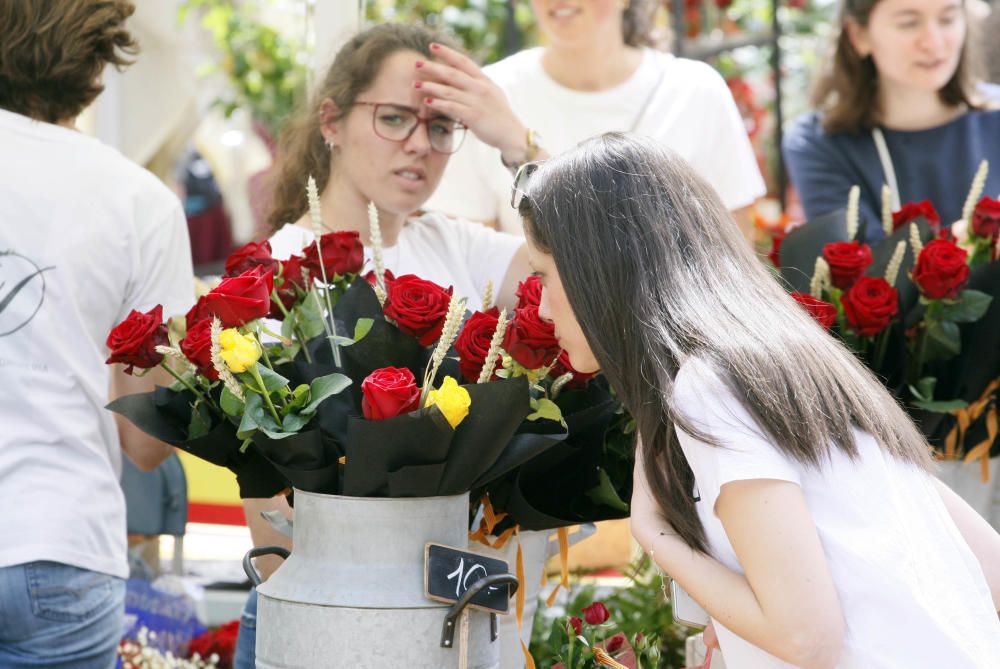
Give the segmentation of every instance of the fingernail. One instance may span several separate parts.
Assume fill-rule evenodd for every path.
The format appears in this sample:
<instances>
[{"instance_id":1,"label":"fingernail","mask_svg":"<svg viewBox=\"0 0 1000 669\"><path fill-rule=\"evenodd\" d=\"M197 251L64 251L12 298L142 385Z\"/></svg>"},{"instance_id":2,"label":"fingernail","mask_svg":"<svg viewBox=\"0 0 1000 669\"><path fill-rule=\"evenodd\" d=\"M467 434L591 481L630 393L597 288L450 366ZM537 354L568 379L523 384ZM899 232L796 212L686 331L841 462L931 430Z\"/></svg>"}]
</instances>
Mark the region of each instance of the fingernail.
<instances>
[{"instance_id":1,"label":"fingernail","mask_svg":"<svg viewBox=\"0 0 1000 669\"><path fill-rule=\"evenodd\" d=\"M418 69L423 67L424 63L424 61L418 61L415 63L415 67L418 68Z\"/></svg>"},{"instance_id":2,"label":"fingernail","mask_svg":"<svg viewBox=\"0 0 1000 669\"><path fill-rule=\"evenodd\" d=\"M433 99L429 97L427 98L425 98L425 104L427 104L429 105L433 103Z\"/></svg>"},{"instance_id":3,"label":"fingernail","mask_svg":"<svg viewBox=\"0 0 1000 669\"><path fill-rule=\"evenodd\" d=\"M436 43L431 43L430 48L433 51L437 51L440 49L440 45Z\"/></svg>"},{"instance_id":4,"label":"fingernail","mask_svg":"<svg viewBox=\"0 0 1000 669\"><path fill-rule=\"evenodd\" d=\"M421 81L418 81L414 82L414 88L416 88L418 89L422 87L422 83Z\"/></svg>"}]
</instances>

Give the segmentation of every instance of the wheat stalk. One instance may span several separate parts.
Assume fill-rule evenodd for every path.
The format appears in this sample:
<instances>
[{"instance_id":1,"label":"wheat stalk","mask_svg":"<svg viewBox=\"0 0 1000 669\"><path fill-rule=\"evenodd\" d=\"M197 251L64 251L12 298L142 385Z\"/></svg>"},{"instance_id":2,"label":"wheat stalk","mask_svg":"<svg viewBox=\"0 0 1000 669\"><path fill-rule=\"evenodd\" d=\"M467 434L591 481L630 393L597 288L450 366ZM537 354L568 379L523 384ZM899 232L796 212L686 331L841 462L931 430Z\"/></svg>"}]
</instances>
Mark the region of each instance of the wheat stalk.
<instances>
[{"instance_id":1,"label":"wheat stalk","mask_svg":"<svg viewBox=\"0 0 1000 669\"><path fill-rule=\"evenodd\" d=\"M425 373L420 405L422 407L439 368L457 336L459 328L464 316L466 300L453 294L450 300L446 317L442 329L441 335L429 361Z\"/></svg>"},{"instance_id":2,"label":"wheat stalk","mask_svg":"<svg viewBox=\"0 0 1000 669\"><path fill-rule=\"evenodd\" d=\"M210 352L212 365L228 390L241 401L245 401L245 396L237 380L223 360L221 356L221 350L220 337L222 330L221 322L218 318L213 316L210 332L211 338L211 345Z\"/></svg>"},{"instance_id":3,"label":"wheat stalk","mask_svg":"<svg viewBox=\"0 0 1000 669\"><path fill-rule=\"evenodd\" d=\"M501 353L501 348L505 335L507 324L507 312L504 308L498 316L498 320L484 364L477 382L478 384L487 383L492 377L496 363Z\"/></svg>"},{"instance_id":4,"label":"wheat stalk","mask_svg":"<svg viewBox=\"0 0 1000 669\"><path fill-rule=\"evenodd\" d=\"M970 224L977 203L984 189L989 169L987 160L982 160L978 168L973 180L963 208L962 219Z\"/></svg>"},{"instance_id":5,"label":"wheat stalk","mask_svg":"<svg viewBox=\"0 0 1000 669\"><path fill-rule=\"evenodd\" d=\"M810 283L810 294L817 299L822 299L823 290L830 284L830 269L828 264L822 256L818 256L816 260Z\"/></svg>"},{"instance_id":6,"label":"wheat stalk","mask_svg":"<svg viewBox=\"0 0 1000 669\"><path fill-rule=\"evenodd\" d=\"M854 240L858 231L859 205L860 191L859 185L853 185L849 193L846 217L846 224L848 239Z\"/></svg>"},{"instance_id":7,"label":"wheat stalk","mask_svg":"<svg viewBox=\"0 0 1000 669\"><path fill-rule=\"evenodd\" d=\"M906 242L903 240L898 241L891 258L887 266L885 274L885 279L890 286L895 286L896 281L905 255L906 247Z\"/></svg>"},{"instance_id":8,"label":"wheat stalk","mask_svg":"<svg viewBox=\"0 0 1000 669\"><path fill-rule=\"evenodd\" d=\"M485 288L482 300L482 311L487 311L493 306L494 290L494 285L492 279L488 279Z\"/></svg>"},{"instance_id":9,"label":"wheat stalk","mask_svg":"<svg viewBox=\"0 0 1000 669\"><path fill-rule=\"evenodd\" d=\"M883 184L882 189L882 208L881 210L883 230L886 237L892 236L893 232L892 198L890 189L887 184Z\"/></svg>"},{"instance_id":10,"label":"wheat stalk","mask_svg":"<svg viewBox=\"0 0 1000 669\"><path fill-rule=\"evenodd\" d=\"M333 314L333 306L329 296L328 283L321 247L323 232L323 227L318 189L314 177L310 175L307 181L307 196L309 211L314 233L319 267L323 285L322 291L326 308L326 317L322 319L336 367L340 367L341 363L339 347L336 341L336 326ZM316 290L314 284L312 289Z\"/></svg>"},{"instance_id":11,"label":"wheat stalk","mask_svg":"<svg viewBox=\"0 0 1000 669\"><path fill-rule=\"evenodd\" d=\"M550 393L552 401L556 399L563 388L572 380L574 376L572 372L566 372L554 380L551 387Z\"/></svg>"},{"instance_id":12,"label":"wheat stalk","mask_svg":"<svg viewBox=\"0 0 1000 669\"><path fill-rule=\"evenodd\" d=\"M374 204L371 200L368 204L369 236L373 257L375 273L375 285L374 289L380 305L384 306L387 296L384 277L385 271L383 252L383 243L378 212Z\"/></svg>"},{"instance_id":13,"label":"wheat stalk","mask_svg":"<svg viewBox=\"0 0 1000 669\"><path fill-rule=\"evenodd\" d=\"M920 235L919 227L917 225L915 221L910 224L909 235L909 241L913 251L915 262L923 249L923 244Z\"/></svg>"}]
</instances>

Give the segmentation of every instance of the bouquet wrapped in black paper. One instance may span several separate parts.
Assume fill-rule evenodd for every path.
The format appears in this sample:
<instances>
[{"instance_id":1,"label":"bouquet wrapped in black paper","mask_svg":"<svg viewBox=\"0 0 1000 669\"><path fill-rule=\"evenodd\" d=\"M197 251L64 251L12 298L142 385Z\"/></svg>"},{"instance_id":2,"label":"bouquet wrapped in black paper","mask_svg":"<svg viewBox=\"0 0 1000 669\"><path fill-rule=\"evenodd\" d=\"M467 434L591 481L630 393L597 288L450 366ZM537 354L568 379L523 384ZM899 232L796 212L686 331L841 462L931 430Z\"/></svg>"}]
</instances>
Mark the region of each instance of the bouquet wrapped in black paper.
<instances>
[{"instance_id":1,"label":"bouquet wrapped in black paper","mask_svg":"<svg viewBox=\"0 0 1000 669\"><path fill-rule=\"evenodd\" d=\"M1000 308L995 298L1000 292L1000 265L997 261L1000 232L1000 202L980 195L988 167L984 161L971 188L959 226L967 229L967 238L959 240L942 223L930 201L905 204L893 213L886 188L883 207L884 239L870 245L856 240L866 237L858 227L856 188L846 208L788 232L772 255L796 298L824 327L843 339L883 380L917 422L939 458L946 460L980 461L983 481L988 479L989 457L1000 452L997 403L1000 391Z\"/></svg>"}]
</instances>

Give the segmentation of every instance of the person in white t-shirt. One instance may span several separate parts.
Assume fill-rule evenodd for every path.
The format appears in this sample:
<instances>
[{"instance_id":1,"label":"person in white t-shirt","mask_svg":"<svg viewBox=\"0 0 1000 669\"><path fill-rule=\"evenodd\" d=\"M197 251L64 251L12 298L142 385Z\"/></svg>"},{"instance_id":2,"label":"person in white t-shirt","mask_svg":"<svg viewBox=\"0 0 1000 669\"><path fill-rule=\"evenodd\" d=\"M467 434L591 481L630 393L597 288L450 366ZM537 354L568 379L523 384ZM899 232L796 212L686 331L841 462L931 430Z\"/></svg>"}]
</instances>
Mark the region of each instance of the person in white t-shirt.
<instances>
[{"instance_id":1,"label":"person in white t-shirt","mask_svg":"<svg viewBox=\"0 0 1000 669\"><path fill-rule=\"evenodd\" d=\"M107 65L125 66L136 47L123 23L135 9L130 2L111 0L42 0L0 3L0 471L0 489L6 506L0 524L0 666L5 668L110 669L123 631L125 580L128 574L125 500L119 484L123 450L141 469L152 469L173 451L124 421L118 424L105 406L112 396L152 390L154 382L170 385L155 373L139 378L106 366L108 333L134 309L146 312L160 303L166 313L184 313L193 301L193 278L187 229L181 204L165 185L116 151L75 130L74 118L101 93L100 76Z\"/></svg>"},{"instance_id":2,"label":"person in white t-shirt","mask_svg":"<svg viewBox=\"0 0 1000 669\"><path fill-rule=\"evenodd\" d=\"M451 220L437 214L413 215L433 192L452 153L459 147L467 130L453 119L424 105L420 92L412 87L413 64L434 58L429 46L442 37L419 25L382 24L358 34L342 47L311 101L283 133L274 204L267 220L274 232L270 240L273 256L281 260L299 252L314 239L314 228L308 213L305 184L311 174L318 184L323 229L331 231L358 231L366 248L369 243L368 203L373 201L378 211L385 267L397 276L411 273L444 286L453 286L457 294L468 298L470 308L479 309L487 284L493 284L497 305L513 307L518 282L529 274L523 238L498 232L475 223ZM255 545L290 546L290 539L272 529L259 515L262 510L290 511L285 497L246 500L244 507ZM255 636L255 601L252 596L243 617L235 660L236 669L253 666L253 640ZM258 568L266 577L281 561L258 559Z\"/></svg>"},{"instance_id":3,"label":"person in white t-shirt","mask_svg":"<svg viewBox=\"0 0 1000 669\"><path fill-rule=\"evenodd\" d=\"M532 267L542 277L541 315L551 320L574 369L591 372L601 370L636 421L640 437L631 510L632 532L639 544L711 617L727 667L875 669L929 667L984 669L1000 666L1000 534L933 475L929 450L919 430L879 380L786 294L743 241L711 186L675 153L623 134L608 134L520 175L515 193L524 222Z\"/></svg>"},{"instance_id":4,"label":"person in white t-shirt","mask_svg":"<svg viewBox=\"0 0 1000 669\"><path fill-rule=\"evenodd\" d=\"M743 121L722 76L704 62L679 58L649 47L652 3L647 0L533 0L532 6L546 40L545 46L524 50L479 70L470 60L441 48L443 63L420 67L416 84L430 99L431 105L465 122L480 137L466 142L448 166L444 179L425 208L499 226L501 230L521 234L521 223L508 203L512 172L507 168L548 155L559 155L587 138L609 131L632 131L681 153L716 190L748 237L753 233L747 208L766 191Z\"/></svg>"}]
</instances>

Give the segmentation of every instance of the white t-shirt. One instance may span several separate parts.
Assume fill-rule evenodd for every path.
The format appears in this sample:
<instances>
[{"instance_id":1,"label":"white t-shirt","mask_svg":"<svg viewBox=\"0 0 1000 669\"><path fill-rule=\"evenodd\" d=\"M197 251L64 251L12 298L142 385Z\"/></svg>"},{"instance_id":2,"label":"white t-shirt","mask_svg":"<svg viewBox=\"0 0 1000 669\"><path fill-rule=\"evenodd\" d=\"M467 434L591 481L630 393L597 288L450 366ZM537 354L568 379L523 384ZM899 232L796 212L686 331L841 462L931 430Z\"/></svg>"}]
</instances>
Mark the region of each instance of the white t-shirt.
<instances>
[{"instance_id":1,"label":"white t-shirt","mask_svg":"<svg viewBox=\"0 0 1000 669\"><path fill-rule=\"evenodd\" d=\"M181 203L159 180L109 147L79 132L0 110L0 490L7 507L0 525L0 567L44 559L127 578L125 505L120 486L121 450L113 415L104 408L108 401L111 368L105 364L108 332L134 309L146 311L162 303L165 315L183 314L193 302L193 276L187 228Z\"/></svg>"},{"instance_id":2,"label":"white t-shirt","mask_svg":"<svg viewBox=\"0 0 1000 669\"><path fill-rule=\"evenodd\" d=\"M555 82L545 71L541 62L543 48L533 48L513 55L483 69L504 92L511 107L525 125L540 134L540 145L551 155L561 154L588 138L612 131L634 131L678 152L717 190L728 209L734 210L749 205L766 190L743 122L723 78L705 63L646 48L639 67L627 81L611 89L597 92L574 91ZM511 173L501 165L500 151L481 142L469 131L461 148L450 160L440 186L424 208L477 221L498 220L502 231L523 234L520 219L510 205Z\"/></svg>"},{"instance_id":3,"label":"white t-shirt","mask_svg":"<svg viewBox=\"0 0 1000 669\"><path fill-rule=\"evenodd\" d=\"M982 569L951 519L928 473L893 458L866 432L854 430L861 457L854 463L840 449L832 449L832 461L817 469L806 467L777 449L735 395L704 360L687 361L675 379L675 402L679 410L725 447L712 447L678 429L679 442L693 471L700 500L696 504L712 555L735 572L744 573L714 509L722 485L735 480L772 479L794 482L801 487L820 538L843 611L846 633L840 669L875 669L929 667L983 669L1000 667L1000 625ZM792 666L747 642L715 621L723 656L728 667L781 668Z\"/></svg>"},{"instance_id":4,"label":"white t-shirt","mask_svg":"<svg viewBox=\"0 0 1000 669\"><path fill-rule=\"evenodd\" d=\"M516 236L500 233L475 223L450 219L438 214L426 214L420 217L407 220L400 232L397 243L383 250L383 261L386 268L396 276L413 274L444 287L453 286L456 295L468 298L468 309L480 309L487 281L493 280L494 296L498 293L515 253L524 244L524 240ZM283 260L299 252L314 240L314 232L302 226L286 224L269 239L273 257ZM365 271L373 268L370 248L365 248Z\"/></svg>"}]
</instances>

